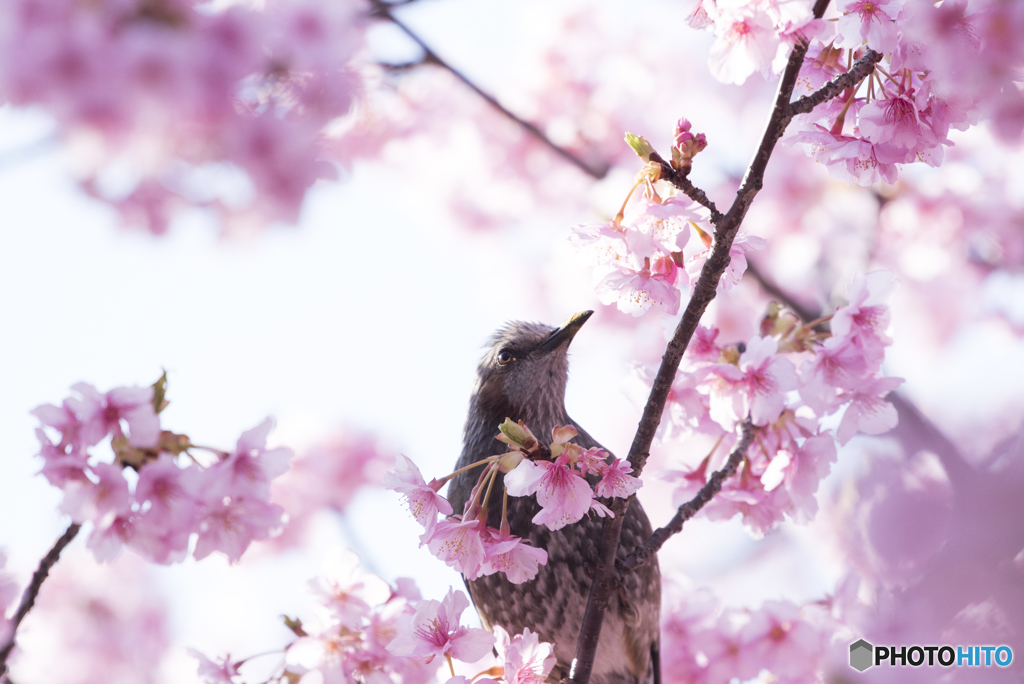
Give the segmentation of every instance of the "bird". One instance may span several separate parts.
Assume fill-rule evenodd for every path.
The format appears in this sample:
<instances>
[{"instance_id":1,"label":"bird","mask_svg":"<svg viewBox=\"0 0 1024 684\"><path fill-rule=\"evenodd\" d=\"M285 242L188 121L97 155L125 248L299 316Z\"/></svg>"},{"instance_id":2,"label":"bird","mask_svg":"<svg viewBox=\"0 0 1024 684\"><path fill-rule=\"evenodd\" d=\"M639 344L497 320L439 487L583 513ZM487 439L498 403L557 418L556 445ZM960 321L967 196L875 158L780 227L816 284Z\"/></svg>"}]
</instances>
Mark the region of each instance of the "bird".
<instances>
[{"instance_id":1,"label":"bird","mask_svg":"<svg viewBox=\"0 0 1024 684\"><path fill-rule=\"evenodd\" d=\"M502 572L466 581L467 589L486 629L498 624L512 636L528 628L553 646L557 662L547 680L552 683L570 677L577 641L598 558L603 519L588 516L557 531L530 522L540 509L534 496L508 498L508 518L512 533L547 551L548 559L534 579L521 584L510 583ZM517 321L508 323L491 337L479 366L464 431L463 449L455 470L506 451L508 446L497 439L498 427L504 420L521 421L545 444L556 426L572 425L579 433L572 441L584 448L604 448L567 414L565 406L569 344L594 311L583 311L572 316L560 327ZM622 578L606 612L590 682L594 684L659 684L659 646L660 574L656 558ZM620 560L652 535L652 527L641 505L634 497L625 515L618 552ZM449 485L448 498L456 513L461 513L478 476L475 470L456 476ZM503 481L499 478L490 494L488 526L499 527Z\"/></svg>"}]
</instances>

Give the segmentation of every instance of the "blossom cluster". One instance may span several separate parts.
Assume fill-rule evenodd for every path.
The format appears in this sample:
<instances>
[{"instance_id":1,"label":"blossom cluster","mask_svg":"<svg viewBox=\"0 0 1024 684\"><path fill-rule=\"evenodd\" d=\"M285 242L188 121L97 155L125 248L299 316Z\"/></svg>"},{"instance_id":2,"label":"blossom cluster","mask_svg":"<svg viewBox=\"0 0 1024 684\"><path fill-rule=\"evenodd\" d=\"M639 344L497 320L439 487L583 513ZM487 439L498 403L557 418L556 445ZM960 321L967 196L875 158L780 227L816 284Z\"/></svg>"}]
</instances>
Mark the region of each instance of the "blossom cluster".
<instances>
[{"instance_id":1,"label":"blossom cluster","mask_svg":"<svg viewBox=\"0 0 1024 684\"><path fill-rule=\"evenodd\" d=\"M673 186L657 182L660 175L657 164L649 164L640 173L619 214L610 221L576 225L570 240L595 265L593 276L596 291L603 304L615 303L620 311L639 316L654 308L670 316L678 313L683 291L690 291L713 249L714 235L709 210L677 192ZM739 281L746 269L746 253L765 248L765 239L740 232L730 248L730 263L718 285L719 292L728 291ZM688 167L693 156L707 144L702 134L690 134L690 123L684 118L677 123L672 165L678 168ZM644 158L643 149L651 151L645 140L636 136L626 136L642 142L633 148ZM641 196L630 205L632 194L641 187Z\"/></svg>"},{"instance_id":2,"label":"blossom cluster","mask_svg":"<svg viewBox=\"0 0 1024 684\"><path fill-rule=\"evenodd\" d=\"M191 0L106 0L84 3L73 0L11 0L0 5L0 98L18 105L42 105L58 119L61 137L80 154L82 183L86 190L115 204L127 220L163 233L175 211L187 204L208 206L236 221L296 220L305 191L319 178L333 175L334 168L324 159L328 144L324 127L350 110L359 82L348 64L362 43L360 4L355 1L324 3L307 0L275 0L265 3L234 3L220 11L211 11L210 4Z\"/></svg>"},{"instance_id":3,"label":"blossom cluster","mask_svg":"<svg viewBox=\"0 0 1024 684\"><path fill-rule=\"evenodd\" d=\"M724 608L709 591L686 588L679 581L666 587L671 598L662 619L662 670L665 684L709 684L732 681L762 681L765 669L773 676L767 681L782 681L794 684L817 684L826 668L829 642L836 630L835 622L824 604L800 606L788 601L767 601L759 609Z\"/></svg>"},{"instance_id":4,"label":"blossom cluster","mask_svg":"<svg viewBox=\"0 0 1024 684\"><path fill-rule=\"evenodd\" d=\"M742 83L755 72L779 74L796 42L809 42L797 89L807 95L844 72L870 48L884 57L866 77L836 98L818 105L811 113L796 117L802 129L788 137L788 143L805 145L816 160L826 165L834 179L868 186L881 180L894 184L898 165L922 161L934 167L941 163L950 128L964 130L984 116L992 119L995 129L1007 138L1018 136L1024 126L1024 97L1015 82L1024 60L1024 50L1012 37L1024 26L1024 12L1018 4L990 0L968 4L965 0L937 4L928 0L840 0L821 21L813 18L810 2L775 3L762 0L691 0L690 26L710 30L717 36L708 61L713 77L724 83Z\"/></svg>"},{"instance_id":5,"label":"blossom cluster","mask_svg":"<svg viewBox=\"0 0 1024 684\"><path fill-rule=\"evenodd\" d=\"M69 684L159 684L161 672L173 654L170 603L146 563L137 556L125 554L112 563L100 565L73 546L64 550L58 563L53 566L31 610L18 630L16 646L8 662L10 666L9 681L57 681ZM3 581L0 577L0 609L3 603ZM0 647L5 643L0 634Z\"/></svg>"},{"instance_id":6,"label":"blossom cluster","mask_svg":"<svg viewBox=\"0 0 1024 684\"><path fill-rule=\"evenodd\" d=\"M536 577L539 566L547 563L547 551L529 546L528 541L512 534L507 515L507 498L535 495L541 509L531 521L555 530L579 521L591 511L602 517L614 514L597 497L628 497L640 488L642 482L629 474L633 468L618 458L611 459L599 448L584 449L570 441L579 434L573 426L555 426L549 446L542 445L525 425L506 419L497 438L510 446L507 453L489 457L445 477L426 483L415 463L401 455L395 468L385 475L383 486L403 494L413 516L425 529L419 541L437 557L469 579L504 572L511 583L523 583ZM480 466L484 467L462 513L456 515L450 502L438 493L445 483L459 473ZM504 494L500 527L496 529L487 525L490 488L499 472L504 473ZM592 489L588 475L598 478Z\"/></svg>"},{"instance_id":7,"label":"blossom cluster","mask_svg":"<svg viewBox=\"0 0 1024 684\"><path fill-rule=\"evenodd\" d=\"M120 387L103 394L85 382L72 386L76 394L64 400L61 406L45 404L32 411L42 424L36 431L40 443L44 477L65 493L60 509L77 523L90 522L94 526L87 543L98 561L112 560L125 545L150 562L165 564L182 561L188 554L191 536L197 535L193 554L197 561L218 550L232 562L237 561L253 541L267 538L282 525L283 508L270 502L270 481L286 471L293 452L285 447L266 449L266 438L274 424L270 418L241 435L233 452L214 451L216 459L204 466L190 452L198 448L184 435L162 430L159 413L164 407L165 377L150 387ZM114 459L106 460L97 446L108 443Z\"/></svg>"},{"instance_id":8,"label":"blossom cluster","mask_svg":"<svg viewBox=\"0 0 1024 684\"><path fill-rule=\"evenodd\" d=\"M787 514L802 522L811 518L817 510L815 491L837 457L836 443L845 444L857 433L880 434L896 426L897 414L885 396L901 384L903 379L883 376L881 370L885 347L892 343L886 332L890 318L887 302L897 284L890 272L856 275L846 290L848 302L830 316L831 334L816 331L825 320L801 324L796 317L774 305L762 321L760 333L744 344L720 345L717 329L700 327L691 342L669 396L664 436L702 434L718 440L715 449L696 468L669 474L669 478L681 482L675 496L677 506L700 489L735 439L738 426L749 418L757 437L746 453L737 477L726 479L720 493L702 510L710 519L727 519L739 512L750 530L761 535ZM844 408L844 413L833 433L822 422Z\"/></svg>"},{"instance_id":9,"label":"blossom cluster","mask_svg":"<svg viewBox=\"0 0 1024 684\"><path fill-rule=\"evenodd\" d=\"M399 578L393 587L378 577L359 571L359 558L349 550L330 558L326 573L309 584L317 600L314 619L309 625L286 618L287 625L299 638L285 647L284 664L271 680L308 684L315 682L399 682L417 684L435 680L435 671L446 660L453 684L492 684L501 679L507 684L532 684L543 681L555 664L552 644L542 642L527 628L522 635L511 636L497 625L493 632L461 625L461 616L470 603L464 593L450 588L443 600L424 600L413 579ZM215 661L195 650L191 654L199 660L199 673L207 684L233 684L240 681L239 668L246 660L233 660L228 654ZM475 678L455 674L454 660L473 665L487 658L495 647L498 654L496 663Z\"/></svg>"}]
</instances>

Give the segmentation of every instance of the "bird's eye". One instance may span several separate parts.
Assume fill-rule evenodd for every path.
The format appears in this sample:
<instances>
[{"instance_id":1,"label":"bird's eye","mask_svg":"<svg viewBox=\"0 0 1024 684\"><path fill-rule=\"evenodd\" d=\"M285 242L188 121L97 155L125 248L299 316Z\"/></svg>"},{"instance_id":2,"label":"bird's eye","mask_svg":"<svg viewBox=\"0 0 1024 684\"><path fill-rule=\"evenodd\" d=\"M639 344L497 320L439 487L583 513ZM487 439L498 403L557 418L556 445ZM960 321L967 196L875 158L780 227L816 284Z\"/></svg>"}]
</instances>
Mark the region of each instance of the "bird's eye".
<instances>
[{"instance_id":1,"label":"bird's eye","mask_svg":"<svg viewBox=\"0 0 1024 684\"><path fill-rule=\"evenodd\" d=\"M514 360L513 354L508 350L503 350L498 353L497 358L499 365L505 365Z\"/></svg>"}]
</instances>

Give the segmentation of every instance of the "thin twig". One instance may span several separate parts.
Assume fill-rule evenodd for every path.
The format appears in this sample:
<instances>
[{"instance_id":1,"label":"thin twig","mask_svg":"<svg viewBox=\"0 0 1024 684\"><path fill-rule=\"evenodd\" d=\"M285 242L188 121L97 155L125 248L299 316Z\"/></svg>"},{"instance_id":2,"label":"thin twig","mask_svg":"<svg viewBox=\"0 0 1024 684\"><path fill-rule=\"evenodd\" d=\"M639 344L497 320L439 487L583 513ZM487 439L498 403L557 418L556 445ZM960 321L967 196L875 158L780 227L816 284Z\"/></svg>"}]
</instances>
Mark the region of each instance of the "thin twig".
<instances>
[{"instance_id":1,"label":"thin twig","mask_svg":"<svg viewBox=\"0 0 1024 684\"><path fill-rule=\"evenodd\" d=\"M394 16L391 5L381 0L371 0L373 16L389 21L401 30L424 51L425 57L423 61L435 64L447 70L501 113L527 131L554 152L590 176L598 180L603 179L609 170L609 165L603 162L597 167L592 166L568 150L556 144L534 124L521 118L506 108L494 97L482 89L465 75L441 58L426 44L422 38L403 22Z\"/></svg>"},{"instance_id":2,"label":"thin twig","mask_svg":"<svg viewBox=\"0 0 1024 684\"><path fill-rule=\"evenodd\" d=\"M80 528L80 524L72 523L49 551L41 560L37 569L33 574L31 581L23 594L19 607L11 620L10 631L7 642L0 649L0 677L6 676L7 670L6 662L15 645L16 632L25 617L33 606L43 583L52 567L58 560L63 549L75 538Z\"/></svg>"},{"instance_id":3,"label":"thin twig","mask_svg":"<svg viewBox=\"0 0 1024 684\"><path fill-rule=\"evenodd\" d=\"M650 153L650 159L661 166L661 177L671 182L687 196L709 210L711 214L711 222L716 225L723 215L717 208L713 201L709 199L704 191L694 186L687 176L688 172L681 172L672 167L669 163L656 152Z\"/></svg>"},{"instance_id":4,"label":"thin twig","mask_svg":"<svg viewBox=\"0 0 1024 684\"><path fill-rule=\"evenodd\" d=\"M875 66L881 59L882 55L869 48L862 58L856 62L850 70L836 77L812 94L805 96L790 104L789 111L793 115L809 112L816 106L835 97L844 90L854 86L874 70Z\"/></svg>"},{"instance_id":5,"label":"thin twig","mask_svg":"<svg viewBox=\"0 0 1024 684\"><path fill-rule=\"evenodd\" d=\"M707 307L716 295L718 282L730 262L729 250L750 205L763 184L764 173L773 150L793 116L789 104L808 46L803 42L794 47L779 83L773 108L761 140L730 209L716 224L714 247L703 267L688 304L664 355L627 458L635 476L639 476L649 456L649 451L682 356ZM612 509L615 516L606 520L603 528L601 552L584 615L571 679L576 684L588 684L593 666L605 610L615 585L615 562L624 515L631 498L615 500ZM813 10L816 19L823 15L829 0L816 0Z\"/></svg>"},{"instance_id":6,"label":"thin twig","mask_svg":"<svg viewBox=\"0 0 1024 684\"><path fill-rule=\"evenodd\" d=\"M742 425L741 439L721 469L715 472L693 498L679 507L676 514L668 524L655 531L649 539L638 547L622 561L617 563L617 569L621 575L632 571L648 562L670 537L680 532L686 522L694 516L720 491L725 479L734 474L753 440L755 433L749 417Z\"/></svg>"}]
</instances>

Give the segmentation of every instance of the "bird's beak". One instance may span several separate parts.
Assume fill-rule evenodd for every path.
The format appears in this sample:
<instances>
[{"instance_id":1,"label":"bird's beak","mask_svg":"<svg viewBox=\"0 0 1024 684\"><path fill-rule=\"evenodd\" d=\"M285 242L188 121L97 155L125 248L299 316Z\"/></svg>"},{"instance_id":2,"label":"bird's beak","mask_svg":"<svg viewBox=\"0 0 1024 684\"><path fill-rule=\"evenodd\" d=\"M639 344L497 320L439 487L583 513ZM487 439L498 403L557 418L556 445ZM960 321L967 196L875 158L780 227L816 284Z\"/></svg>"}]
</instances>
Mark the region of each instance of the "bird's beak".
<instances>
[{"instance_id":1,"label":"bird's beak","mask_svg":"<svg viewBox=\"0 0 1024 684\"><path fill-rule=\"evenodd\" d=\"M549 353L564 344L568 344L587 320L593 315L594 310L587 310L573 315L560 327L554 331L538 346L537 351L543 354Z\"/></svg>"}]
</instances>

